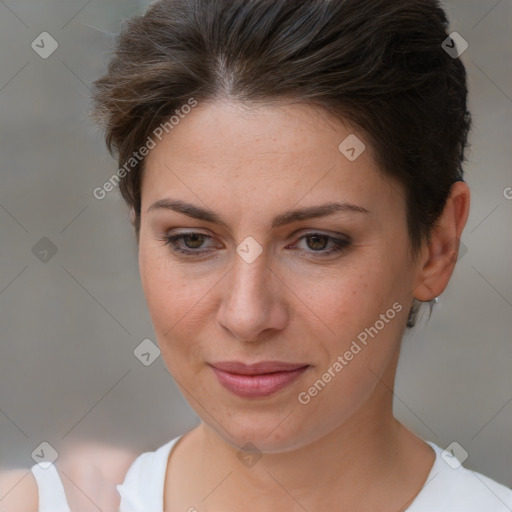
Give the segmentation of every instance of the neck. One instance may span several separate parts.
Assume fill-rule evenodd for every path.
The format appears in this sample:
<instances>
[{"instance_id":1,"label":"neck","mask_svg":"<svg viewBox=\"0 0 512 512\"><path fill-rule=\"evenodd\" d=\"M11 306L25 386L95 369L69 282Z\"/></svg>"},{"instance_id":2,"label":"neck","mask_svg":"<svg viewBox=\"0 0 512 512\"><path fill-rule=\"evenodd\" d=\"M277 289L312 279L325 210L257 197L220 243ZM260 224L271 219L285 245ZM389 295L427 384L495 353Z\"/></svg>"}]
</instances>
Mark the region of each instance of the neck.
<instances>
[{"instance_id":1,"label":"neck","mask_svg":"<svg viewBox=\"0 0 512 512\"><path fill-rule=\"evenodd\" d=\"M237 461L239 465L230 478L249 487L262 488L269 484L269 473L275 476L284 485L287 481L287 489L307 489L311 493L311 482L320 480L328 486L344 480L349 488L364 475L366 479L385 467L396 455L401 430L399 425L390 412L384 411L385 404L391 400L391 392L382 388L372 395L365 406L361 408L346 421L318 439L299 448L284 452L273 453L263 452L258 462L248 468L236 458L239 450L224 440L218 433L205 423L201 424L203 445L203 454L207 460L213 461L217 476L220 463L227 462L226 467L233 467L233 462ZM372 405L379 401L378 410Z\"/></svg>"},{"instance_id":2,"label":"neck","mask_svg":"<svg viewBox=\"0 0 512 512\"><path fill-rule=\"evenodd\" d=\"M209 503L225 510L236 509L235 503L245 503L247 511L275 508L280 505L286 510L333 510L343 508L374 511L375 504L381 503L379 510L400 510L416 496L425 482L434 460L434 455L431 449L396 421L392 414L393 385L389 385L391 375L379 381L369 399L346 421L319 439L300 448L280 453L266 453L251 467L244 466L237 457L238 449L227 442L209 426L202 422L198 430L197 477L196 482Z\"/></svg>"},{"instance_id":3,"label":"neck","mask_svg":"<svg viewBox=\"0 0 512 512\"><path fill-rule=\"evenodd\" d=\"M411 503L424 485L435 459L433 450L399 423L393 416L393 386L397 357L389 366L381 378L376 377L377 383L371 395L349 419L318 439L299 448L284 452L265 452L255 464L246 467L237 457L239 449L230 444L208 425L203 422L194 432L195 448L188 458L191 468L190 476L194 481L194 490L211 510L238 510L241 502L245 511L275 510L279 507L291 511L344 510L373 511L377 508L382 512L402 510Z\"/></svg>"}]
</instances>

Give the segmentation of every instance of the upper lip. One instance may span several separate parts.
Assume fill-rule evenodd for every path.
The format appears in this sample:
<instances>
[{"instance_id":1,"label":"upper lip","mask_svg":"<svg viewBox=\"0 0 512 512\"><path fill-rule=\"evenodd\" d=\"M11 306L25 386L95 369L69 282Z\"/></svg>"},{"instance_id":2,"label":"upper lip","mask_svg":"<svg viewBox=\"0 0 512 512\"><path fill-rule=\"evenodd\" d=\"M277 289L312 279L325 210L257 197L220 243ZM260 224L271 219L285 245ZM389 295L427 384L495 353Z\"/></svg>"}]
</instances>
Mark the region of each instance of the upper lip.
<instances>
[{"instance_id":1,"label":"upper lip","mask_svg":"<svg viewBox=\"0 0 512 512\"><path fill-rule=\"evenodd\" d=\"M309 365L302 363L290 363L278 361L265 361L252 364L247 364L237 361L226 361L224 362L209 363L214 367L220 370L243 375L252 375L284 371L289 371L304 367Z\"/></svg>"}]
</instances>

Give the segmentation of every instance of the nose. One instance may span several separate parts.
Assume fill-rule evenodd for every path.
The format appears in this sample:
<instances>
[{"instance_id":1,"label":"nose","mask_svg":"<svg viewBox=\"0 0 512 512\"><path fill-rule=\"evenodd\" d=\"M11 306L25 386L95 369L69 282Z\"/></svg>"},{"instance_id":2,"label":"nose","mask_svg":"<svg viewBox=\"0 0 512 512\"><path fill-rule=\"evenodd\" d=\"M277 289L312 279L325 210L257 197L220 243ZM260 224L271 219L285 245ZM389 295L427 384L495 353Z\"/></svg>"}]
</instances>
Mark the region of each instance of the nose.
<instances>
[{"instance_id":1,"label":"nose","mask_svg":"<svg viewBox=\"0 0 512 512\"><path fill-rule=\"evenodd\" d=\"M255 261L249 263L237 255L234 259L233 267L224 281L223 294L217 316L218 323L236 339L247 342L256 342L268 337L272 331L278 331L284 328L288 321L288 316L289 309L286 304L287 288L282 279L268 265L267 258L263 252Z\"/></svg>"}]
</instances>

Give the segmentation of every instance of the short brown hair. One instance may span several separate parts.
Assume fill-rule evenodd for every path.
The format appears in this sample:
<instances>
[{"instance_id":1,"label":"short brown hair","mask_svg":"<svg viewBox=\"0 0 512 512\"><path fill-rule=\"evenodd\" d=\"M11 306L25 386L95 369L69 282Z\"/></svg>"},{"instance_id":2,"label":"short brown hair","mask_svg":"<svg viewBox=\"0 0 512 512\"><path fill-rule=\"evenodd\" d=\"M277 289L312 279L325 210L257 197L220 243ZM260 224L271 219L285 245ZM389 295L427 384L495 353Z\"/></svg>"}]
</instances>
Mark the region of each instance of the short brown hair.
<instances>
[{"instance_id":1,"label":"short brown hair","mask_svg":"<svg viewBox=\"0 0 512 512\"><path fill-rule=\"evenodd\" d=\"M451 57L441 46L447 36L448 20L437 0L159 0L151 4L144 15L128 19L118 38L116 50L106 74L94 83L92 116L104 127L107 147L121 167L158 126L192 97L198 101L225 98L241 101L262 101L290 99L315 105L362 128L375 151L380 169L400 181L406 189L407 221L412 257L416 257L423 240L428 237L444 207L451 185L464 179L462 165L472 118L466 107L467 89L465 68L460 59ZM139 237L142 178L144 159L120 180L121 195L135 211L134 227ZM413 327L420 303L415 299L406 326Z\"/></svg>"}]
</instances>

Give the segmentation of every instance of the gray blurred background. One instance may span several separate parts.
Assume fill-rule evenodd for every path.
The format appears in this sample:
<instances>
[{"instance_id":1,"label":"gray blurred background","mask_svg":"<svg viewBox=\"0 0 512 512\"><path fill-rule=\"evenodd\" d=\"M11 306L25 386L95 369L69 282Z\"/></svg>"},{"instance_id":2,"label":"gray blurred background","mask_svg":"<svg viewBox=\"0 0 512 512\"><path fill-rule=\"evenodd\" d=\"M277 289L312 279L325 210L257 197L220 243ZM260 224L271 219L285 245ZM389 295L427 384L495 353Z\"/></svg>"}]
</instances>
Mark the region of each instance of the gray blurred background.
<instances>
[{"instance_id":1,"label":"gray blurred background","mask_svg":"<svg viewBox=\"0 0 512 512\"><path fill-rule=\"evenodd\" d=\"M122 19L142 13L149 2L133 0L0 0L0 466L28 468L35 463L30 454L45 440L58 450L68 443L97 440L139 451L153 450L199 423L159 358L147 367L136 358L133 351L145 339L155 339L139 281L136 246L126 209L116 191L97 201L91 193L118 169L88 115L90 83L104 72ZM511 225L512 195L511 151L512 131L511 43L512 9L511 0L455 0L444 3L451 21L451 31L457 31L470 45L461 57L469 73L470 105L474 121L466 178L472 191L471 212L462 238L461 253L453 278L427 324L427 305L416 328L405 337L397 379L395 416L422 437L444 447L456 440L469 454L465 466L512 486L512 257ZM48 32L59 46L49 57L53 42L42 32Z\"/></svg>"}]
</instances>

